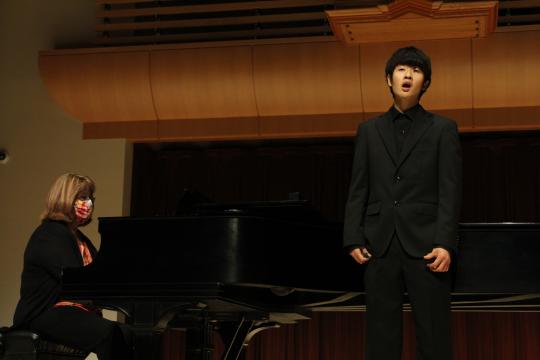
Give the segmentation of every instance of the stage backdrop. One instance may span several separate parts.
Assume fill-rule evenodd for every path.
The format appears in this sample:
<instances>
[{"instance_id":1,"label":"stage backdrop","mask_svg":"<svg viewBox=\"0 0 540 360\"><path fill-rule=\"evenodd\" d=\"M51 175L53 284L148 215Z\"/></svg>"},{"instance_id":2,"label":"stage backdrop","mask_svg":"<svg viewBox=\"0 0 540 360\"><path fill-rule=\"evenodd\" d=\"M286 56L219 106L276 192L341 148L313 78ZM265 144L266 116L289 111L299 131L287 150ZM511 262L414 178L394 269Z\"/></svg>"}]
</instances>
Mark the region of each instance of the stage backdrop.
<instances>
[{"instance_id":1,"label":"stage backdrop","mask_svg":"<svg viewBox=\"0 0 540 360\"><path fill-rule=\"evenodd\" d=\"M284 200L292 193L299 193L331 221L342 222L351 171L354 140L349 138L279 142L206 143L186 144L136 144L134 150L131 216L151 216L174 215L185 189L196 191L217 202ZM540 222L540 132L518 133L461 134L464 163L464 195L461 222ZM362 360L363 313L319 313L310 321L267 331L257 335L248 350L246 359L299 360ZM455 358L461 360L535 360L540 358L540 313L458 313L453 315L454 328ZM410 313L405 313L405 360L414 359L414 332ZM183 338L181 334L170 333L165 337L166 359L181 359L176 343ZM219 356L219 345L215 358Z\"/></svg>"}]
</instances>

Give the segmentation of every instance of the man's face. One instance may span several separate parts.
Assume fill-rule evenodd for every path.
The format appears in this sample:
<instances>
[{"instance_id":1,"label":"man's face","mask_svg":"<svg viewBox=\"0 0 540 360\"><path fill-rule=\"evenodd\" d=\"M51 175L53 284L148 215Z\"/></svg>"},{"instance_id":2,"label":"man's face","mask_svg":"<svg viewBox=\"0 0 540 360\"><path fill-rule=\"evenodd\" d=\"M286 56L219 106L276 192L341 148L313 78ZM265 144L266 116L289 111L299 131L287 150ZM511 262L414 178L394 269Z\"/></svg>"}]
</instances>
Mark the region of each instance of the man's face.
<instances>
[{"instance_id":1,"label":"man's face","mask_svg":"<svg viewBox=\"0 0 540 360\"><path fill-rule=\"evenodd\" d=\"M424 84L424 73L419 67L406 65L397 65L394 70L391 77L387 75L387 80L388 84L392 89L395 98L413 100L413 99L418 100Z\"/></svg>"}]
</instances>

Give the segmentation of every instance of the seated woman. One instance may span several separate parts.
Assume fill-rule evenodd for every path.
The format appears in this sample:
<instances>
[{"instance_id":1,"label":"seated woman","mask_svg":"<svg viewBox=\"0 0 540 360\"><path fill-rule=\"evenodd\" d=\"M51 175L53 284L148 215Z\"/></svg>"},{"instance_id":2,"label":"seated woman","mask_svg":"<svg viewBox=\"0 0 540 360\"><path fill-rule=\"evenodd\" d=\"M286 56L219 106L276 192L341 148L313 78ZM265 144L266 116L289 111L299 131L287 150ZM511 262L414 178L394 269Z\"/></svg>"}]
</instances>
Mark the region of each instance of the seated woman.
<instances>
[{"instance_id":1,"label":"seated woman","mask_svg":"<svg viewBox=\"0 0 540 360\"><path fill-rule=\"evenodd\" d=\"M62 269L70 267L81 267L91 263L96 254L96 249L88 238L78 228L87 225L92 219L94 201L95 183L90 177L73 174L64 174L55 181L48 194L45 210L41 217L42 222L33 233L27 245L24 256L24 265L21 280L20 298L15 312L13 328L30 330L49 340L80 349L96 353L100 360L123 360L132 358L131 333L127 326L102 318L100 311L89 306L62 300L60 296Z\"/></svg>"}]
</instances>

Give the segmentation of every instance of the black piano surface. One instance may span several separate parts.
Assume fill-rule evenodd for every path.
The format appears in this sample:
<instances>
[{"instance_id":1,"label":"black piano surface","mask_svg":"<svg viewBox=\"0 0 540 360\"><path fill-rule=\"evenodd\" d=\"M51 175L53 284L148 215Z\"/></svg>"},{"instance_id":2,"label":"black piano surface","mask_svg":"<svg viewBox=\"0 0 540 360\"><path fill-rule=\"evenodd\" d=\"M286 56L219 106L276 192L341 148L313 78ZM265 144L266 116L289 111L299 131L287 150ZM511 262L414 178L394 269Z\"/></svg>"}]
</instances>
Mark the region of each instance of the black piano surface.
<instances>
[{"instance_id":1,"label":"black piano surface","mask_svg":"<svg viewBox=\"0 0 540 360\"><path fill-rule=\"evenodd\" d=\"M227 351L223 359L237 359L246 340L255 332L262 328L309 318L311 311L364 311L363 267L356 264L341 249L342 225L326 222L304 202L300 201L269 202L207 207L190 216L137 218L131 217L99 218L101 248L93 263L83 268L65 270L63 276L63 295L64 299L87 300L120 310L141 333L156 333L168 326L184 327L186 322L208 330L220 323ZM539 310L540 304L540 224L461 224L459 252L454 262L453 308L457 310ZM205 340L187 359L210 359ZM149 341L139 344L140 359L158 358L154 350L149 350Z\"/></svg>"},{"instance_id":2,"label":"black piano surface","mask_svg":"<svg viewBox=\"0 0 540 360\"><path fill-rule=\"evenodd\" d=\"M285 201L272 204L267 203L256 208L214 208L196 216L135 218L127 217L99 218L99 230L102 239L100 251L91 265L77 269L65 269L63 277L63 295L67 298L79 298L89 296L95 299L118 299L124 297L175 297L183 294L227 289L239 294L244 288L259 289L272 297L283 298L277 294L294 290L316 300L333 298L345 292L362 291L362 268L355 265L341 248L341 224L331 224L326 222L302 203Z\"/></svg>"},{"instance_id":3,"label":"black piano surface","mask_svg":"<svg viewBox=\"0 0 540 360\"><path fill-rule=\"evenodd\" d=\"M459 249L454 268L455 273L453 291L453 310L510 310L515 311L540 310L540 264L538 260L540 255L540 223L481 223L479 224L460 224L460 231Z\"/></svg>"}]
</instances>

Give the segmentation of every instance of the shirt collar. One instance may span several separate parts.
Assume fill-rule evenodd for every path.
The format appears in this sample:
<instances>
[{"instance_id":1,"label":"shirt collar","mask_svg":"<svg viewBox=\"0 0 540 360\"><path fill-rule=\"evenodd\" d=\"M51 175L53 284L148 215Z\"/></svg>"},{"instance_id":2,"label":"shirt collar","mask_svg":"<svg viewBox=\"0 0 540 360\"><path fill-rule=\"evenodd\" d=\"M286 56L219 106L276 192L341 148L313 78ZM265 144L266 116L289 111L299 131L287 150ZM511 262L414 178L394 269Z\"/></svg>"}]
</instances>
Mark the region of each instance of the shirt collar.
<instances>
[{"instance_id":1,"label":"shirt collar","mask_svg":"<svg viewBox=\"0 0 540 360\"><path fill-rule=\"evenodd\" d=\"M405 116L413 121L421 117L424 111L423 107L419 104L417 104L411 108L407 110L403 113ZM389 112L391 118L394 122L402 113L400 112L392 105L388 112Z\"/></svg>"}]
</instances>

